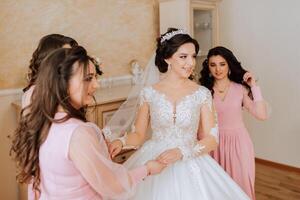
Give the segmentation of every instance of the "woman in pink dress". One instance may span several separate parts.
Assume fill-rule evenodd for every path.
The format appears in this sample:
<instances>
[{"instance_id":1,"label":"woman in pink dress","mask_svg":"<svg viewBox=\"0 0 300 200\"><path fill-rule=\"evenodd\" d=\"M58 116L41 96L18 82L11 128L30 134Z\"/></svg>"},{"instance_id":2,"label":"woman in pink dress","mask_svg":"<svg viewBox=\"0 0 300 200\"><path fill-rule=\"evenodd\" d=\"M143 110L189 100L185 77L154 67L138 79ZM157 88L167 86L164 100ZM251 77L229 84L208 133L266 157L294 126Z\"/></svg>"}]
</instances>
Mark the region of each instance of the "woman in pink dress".
<instances>
[{"instance_id":1,"label":"woman in pink dress","mask_svg":"<svg viewBox=\"0 0 300 200\"><path fill-rule=\"evenodd\" d=\"M219 148L212 153L213 157L224 169L240 186L248 195L251 199L255 199L254 185L255 177L255 165L253 145L243 121L242 112L244 109L251 113L253 116L260 120L265 120L267 117L266 105L263 100L259 86L256 85L255 79L251 73L243 69L240 63L231 51L224 47L219 46L212 49L208 53L207 58L203 63L203 67L201 74L200 83L211 91L218 116L219 132Z\"/></svg>"},{"instance_id":2,"label":"woman in pink dress","mask_svg":"<svg viewBox=\"0 0 300 200\"><path fill-rule=\"evenodd\" d=\"M165 166L155 161L149 161L145 164L129 171L122 166L111 161L106 144L101 132L95 124L87 122L85 115L85 107L93 102L93 94L99 86L96 77L100 72L99 68L94 63L94 59L90 58L83 47L77 46L72 48L63 48L53 51L42 63L29 106L22 110L19 124L12 141L11 153L17 164L18 170L17 178L19 182L24 183L32 182L33 189L37 195L32 198L44 200L48 199L63 200L70 199L74 200L99 199L125 199L131 196L134 192L135 185L148 175L160 172ZM31 112L24 112L27 108Z\"/></svg>"},{"instance_id":3,"label":"woman in pink dress","mask_svg":"<svg viewBox=\"0 0 300 200\"><path fill-rule=\"evenodd\" d=\"M39 42L37 47L33 53L29 64L27 76L28 81L27 85L23 90L24 94L22 96L22 109L28 106L31 102L31 97L35 87L35 84L38 74L42 60L53 51L59 48L70 48L78 45L77 41L74 39L70 37L64 35L58 34L50 34L41 38ZM29 199L33 197L34 195L32 191L32 185L29 185L28 190L28 197ZM29 112L29 109L27 109L26 112Z\"/></svg>"}]
</instances>

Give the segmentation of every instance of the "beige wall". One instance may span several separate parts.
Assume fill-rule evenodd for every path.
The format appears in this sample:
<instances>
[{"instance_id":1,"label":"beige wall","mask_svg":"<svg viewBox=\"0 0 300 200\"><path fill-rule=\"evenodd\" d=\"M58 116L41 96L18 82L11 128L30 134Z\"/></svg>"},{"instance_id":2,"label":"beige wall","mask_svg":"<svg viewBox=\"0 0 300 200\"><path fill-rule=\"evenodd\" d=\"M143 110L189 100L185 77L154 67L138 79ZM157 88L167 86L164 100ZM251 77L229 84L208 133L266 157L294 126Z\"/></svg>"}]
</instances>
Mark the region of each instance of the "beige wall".
<instances>
[{"instance_id":1,"label":"beige wall","mask_svg":"<svg viewBox=\"0 0 300 200\"><path fill-rule=\"evenodd\" d=\"M268 100L272 110L271 118L265 122L259 122L247 115L247 122L255 148L256 156L260 158L293 166L300 167L300 148L299 144L300 138L300 108L299 104L300 94L300 81L299 77L300 73L299 61L300 55L300 20L299 13L300 1L296 0L279 1L269 0L223 0L220 5L220 38L221 44L226 46L233 50L237 56L241 61L243 66L254 73L259 80L258 82L262 89L264 97Z\"/></svg>"},{"instance_id":2,"label":"beige wall","mask_svg":"<svg viewBox=\"0 0 300 200\"><path fill-rule=\"evenodd\" d=\"M14 88L21 88L26 84L25 75L27 71L27 67L33 51L36 47L39 39L46 34L55 33L65 34L74 38L82 45L87 48L91 55L95 55L103 59L105 76L115 76L129 73L129 62L133 59L137 59L142 66L146 64L155 47L155 38L157 37L159 28L158 21L158 4L157 0L91 0L87 1L73 0L26 0L20 1L0 0L0 7L0 119L0 154L1 158L0 173L0 199L11 200L17 199L17 186L15 180L15 167L8 154L10 145L7 135L12 133L16 126L16 114L10 103L20 98L21 91Z\"/></svg>"},{"instance_id":3,"label":"beige wall","mask_svg":"<svg viewBox=\"0 0 300 200\"><path fill-rule=\"evenodd\" d=\"M14 164L9 156L10 142L7 136L13 132L16 126L17 115L14 109L12 107L10 103L20 98L20 95L13 94L15 95L0 95L0 152L1 163L0 168L0 199L6 200L15 200L17 197L17 185L15 179L16 169Z\"/></svg>"},{"instance_id":4,"label":"beige wall","mask_svg":"<svg viewBox=\"0 0 300 200\"><path fill-rule=\"evenodd\" d=\"M20 1L0 0L0 59L1 63L0 70L0 89L9 88L23 87L26 82L25 75L27 71L27 67L32 54L37 45L40 38L46 34L55 33L65 34L74 38L92 54L102 58L104 62L104 66L105 76L114 76L129 73L129 62L133 59L137 59L143 67L151 55L155 47L155 39L158 33L158 4L157 0L91 0L87 1L73 0L26 0Z\"/></svg>"}]
</instances>

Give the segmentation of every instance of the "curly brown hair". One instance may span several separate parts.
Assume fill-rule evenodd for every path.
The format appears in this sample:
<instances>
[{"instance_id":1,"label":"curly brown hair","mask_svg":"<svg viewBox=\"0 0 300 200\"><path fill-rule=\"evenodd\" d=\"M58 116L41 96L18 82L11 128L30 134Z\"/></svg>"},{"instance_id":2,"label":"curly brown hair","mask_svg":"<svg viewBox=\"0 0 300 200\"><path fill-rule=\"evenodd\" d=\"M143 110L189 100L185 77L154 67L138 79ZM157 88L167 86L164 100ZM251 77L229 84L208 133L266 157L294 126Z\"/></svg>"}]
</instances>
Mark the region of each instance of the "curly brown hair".
<instances>
[{"instance_id":1,"label":"curly brown hair","mask_svg":"<svg viewBox=\"0 0 300 200\"><path fill-rule=\"evenodd\" d=\"M38 73L42 60L52 51L59 48L63 47L63 45L69 44L71 47L76 46L79 44L73 38L69 37L59 34L50 34L41 38L39 42L38 46L34 52L30 61L29 67L27 75L28 82L27 86L23 89L23 92L27 91L32 85L34 85L37 78Z\"/></svg>"},{"instance_id":2,"label":"curly brown hair","mask_svg":"<svg viewBox=\"0 0 300 200\"><path fill-rule=\"evenodd\" d=\"M76 46L72 48L62 48L55 50L47 56L41 64L41 68L36 81L36 86L33 93L30 105L22 110L18 126L12 137L12 145L10 150L10 154L16 162L18 170L17 175L17 181L21 183L33 183L33 189L38 192L40 192L40 181L39 150L41 146L47 138L49 129L52 123L61 123L71 118L75 118L86 122L85 107L78 109L72 106L68 92L69 82L74 73L75 69L74 64L77 63L83 68L84 76L88 73L88 64L90 60L94 64L95 60L89 56L84 48L80 46ZM67 114L64 118L58 120L53 118L57 110L58 106L61 106ZM97 73L101 72L97 65L95 65L96 71ZM23 112L27 110L28 108L30 112Z\"/></svg>"},{"instance_id":3,"label":"curly brown hair","mask_svg":"<svg viewBox=\"0 0 300 200\"><path fill-rule=\"evenodd\" d=\"M218 46L209 50L207 57L203 62L202 67L202 69L200 73L201 78L199 80L200 84L204 86L210 90L213 96L214 94L213 86L214 84L214 78L210 75L209 66L209 59L213 56L220 56L224 58L228 64L228 66L231 72L228 76L228 78L232 81L236 83L241 84L248 90L248 96L253 100L253 96L249 85L248 85L243 81L243 77L244 75L247 71L243 68L241 64L231 50L228 49L222 46Z\"/></svg>"}]
</instances>

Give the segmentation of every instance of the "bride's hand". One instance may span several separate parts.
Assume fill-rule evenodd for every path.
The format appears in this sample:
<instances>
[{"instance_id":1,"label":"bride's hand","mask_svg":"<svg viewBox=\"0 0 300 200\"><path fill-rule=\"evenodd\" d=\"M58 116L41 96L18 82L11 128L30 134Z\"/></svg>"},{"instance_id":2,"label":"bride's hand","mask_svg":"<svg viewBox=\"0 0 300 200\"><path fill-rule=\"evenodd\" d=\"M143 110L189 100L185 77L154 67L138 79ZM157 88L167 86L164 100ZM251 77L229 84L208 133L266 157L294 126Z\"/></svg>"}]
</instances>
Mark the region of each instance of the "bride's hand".
<instances>
[{"instance_id":1,"label":"bride's hand","mask_svg":"<svg viewBox=\"0 0 300 200\"><path fill-rule=\"evenodd\" d=\"M182 159L182 154L179 148L172 148L174 149L170 149L165 151L158 156L156 160L163 164L169 165L177 161L178 160Z\"/></svg>"},{"instance_id":2,"label":"bride's hand","mask_svg":"<svg viewBox=\"0 0 300 200\"><path fill-rule=\"evenodd\" d=\"M154 175L159 173L167 166L159 162L154 160L151 160L146 163L147 169L149 173L149 175Z\"/></svg>"},{"instance_id":3,"label":"bride's hand","mask_svg":"<svg viewBox=\"0 0 300 200\"><path fill-rule=\"evenodd\" d=\"M122 148L122 146L123 146L121 141L117 139L118 140L115 140L109 144L108 149L109 147L109 152L111 156L111 158L114 158L117 154L121 152Z\"/></svg>"}]
</instances>

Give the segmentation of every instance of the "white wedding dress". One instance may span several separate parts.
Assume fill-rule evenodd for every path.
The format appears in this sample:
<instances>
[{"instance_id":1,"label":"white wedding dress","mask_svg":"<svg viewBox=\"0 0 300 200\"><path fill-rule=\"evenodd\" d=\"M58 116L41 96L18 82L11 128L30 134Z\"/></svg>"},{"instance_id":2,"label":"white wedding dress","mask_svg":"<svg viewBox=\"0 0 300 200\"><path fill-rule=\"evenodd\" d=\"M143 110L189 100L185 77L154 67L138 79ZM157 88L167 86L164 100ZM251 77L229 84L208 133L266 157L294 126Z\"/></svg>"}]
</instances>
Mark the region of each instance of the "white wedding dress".
<instances>
[{"instance_id":1,"label":"white wedding dress","mask_svg":"<svg viewBox=\"0 0 300 200\"><path fill-rule=\"evenodd\" d=\"M249 198L219 165L207 154L178 161L164 169L160 174L148 177L137 186L136 193L132 200L226 200L243 200ZM151 86L142 89L140 96L140 104L147 102L150 109L150 120L152 131L152 135L150 139L125 162L124 166L130 169L143 164L147 161L155 158L165 150L189 144L196 144L197 134L201 106L208 102L211 107L211 94L207 89L201 86L193 93L182 98L175 106L176 112L176 118L174 118L174 106L166 95L156 90Z\"/></svg>"}]
</instances>

